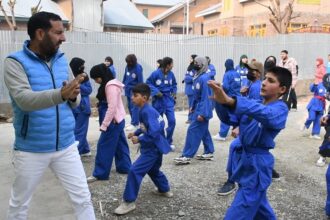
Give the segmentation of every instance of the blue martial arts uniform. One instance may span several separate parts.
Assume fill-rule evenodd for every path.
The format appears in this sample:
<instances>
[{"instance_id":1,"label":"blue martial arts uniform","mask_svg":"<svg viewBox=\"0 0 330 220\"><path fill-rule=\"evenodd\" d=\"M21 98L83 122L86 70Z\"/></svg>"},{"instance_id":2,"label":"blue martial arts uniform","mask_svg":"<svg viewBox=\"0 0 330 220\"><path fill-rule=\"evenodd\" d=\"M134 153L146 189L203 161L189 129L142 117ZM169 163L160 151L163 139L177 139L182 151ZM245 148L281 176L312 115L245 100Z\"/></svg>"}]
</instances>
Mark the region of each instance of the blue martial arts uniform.
<instances>
[{"instance_id":1,"label":"blue martial arts uniform","mask_svg":"<svg viewBox=\"0 0 330 220\"><path fill-rule=\"evenodd\" d=\"M213 64L209 64L208 67L207 73L209 76L211 80L215 80L216 70Z\"/></svg>"},{"instance_id":2,"label":"blue martial arts uniform","mask_svg":"<svg viewBox=\"0 0 330 220\"><path fill-rule=\"evenodd\" d=\"M114 156L115 158L116 171L119 173L128 173L131 166L130 152L129 151L128 145L124 131L125 124L125 119L118 123L111 122L106 131L102 131L99 139L97 145L97 151L95 161L95 167L93 172L93 176L100 180L105 180L109 179L113 158ZM105 101L100 101L98 106L99 116L99 124L101 125L106 113L109 104Z\"/></svg>"},{"instance_id":3,"label":"blue martial arts uniform","mask_svg":"<svg viewBox=\"0 0 330 220\"><path fill-rule=\"evenodd\" d=\"M139 122L139 109L133 103L131 99L132 93L132 88L139 83L143 83L143 69L141 65L137 63L135 66L131 67L126 66L125 71L125 73L123 79L123 83L125 86L125 95L127 99L127 103L129 112L131 117L131 124L135 126L137 126Z\"/></svg>"},{"instance_id":4,"label":"blue martial arts uniform","mask_svg":"<svg viewBox=\"0 0 330 220\"><path fill-rule=\"evenodd\" d=\"M241 82L241 78L238 72L233 69L233 65L232 68L232 69L228 71L225 72L222 85L224 90L230 97L238 96L242 95L240 94ZM230 126L222 121L221 120L220 127L219 136L223 138L226 138L228 134L230 127ZM227 64L226 62L226 68L229 69L228 67L230 67L231 63ZM214 104L217 105L217 103Z\"/></svg>"},{"instance_id":5,"label":"blue martial arts uniform","mask_svg":"<svg viewBox=\"0 0 330 220\"><path fill-rule=\"evenodd\" d=\"M246 67L242 67L239 65L237 65L235 69L236 69L236 71L240 74L241 82L241 87L249 87L251 82L251 80L250 82L247 78L248 69Z\"/></svg>"},{"instance_id":6,"label":"blue martial arts uniform","mask_svg":"<svg viewBox=\"0 0 330 220\"><path fill-rule=\"evenodd\" d=\"M108 67L112 74L114 78L116 78L116 74L117 75L115 67L112 65Z\"/></svg>"},{"instance_id":7,"label":"blue martial arts uniform","mask_svg":"<svg viewBox=\"0 0 330 220\"><path fill-rule=\"evenodd\" d=\"M317 85L312 83L310 86L310 92L314 92L314 96L310 101L306 108L307 108L309 114L307 119L305 123L306 128L310 128L311 123L313 123L312 134L313 135L319 135L321 127L320 126L320 121L325 109L325 100L326 90L322 82Z\"/></svg>"},{"instance_id":8,"label":"blue martial arts uniform","mask_svg":"<svg viewBox=\"0 0 330 220\"><path fill-rule=\"evenodd\" d=\"M162 160L163 154L166 154L171 151L170 146L164 135L164 128L165 124L163 119L157 111L153 107L146 103L140 110L139 115L140 124L140 128L134 132L135 136L138 136L139 142L141 146L140 150L141 154L137 160L132 165L127 178L126 185L123 197L124 201L128 202L132 202L136 200L143 177L148 174L158 189L159 192L168 192L170 188L168 181L165 175L159 170L162 164Z\"/></svg>"},{"instance_id":9,"label":"blue martial arts uniform","mask_svg":"<svg viewBox=\"0 0 330 220\"><path fill-rule=\"evenodd\" d=\"M185 94L187 95L188 99L188 104L190 110L192 107L193 102L194 98L193 93L193 79L195 72L195 70L190 70L192 71L186 71L185 78L184 77L185 87ZM188 117L188 121L192 122L192 115L189 111Z\"/></svg>"},{"instance_id":10,"label":"blue martial arts uniform","mask_svg":"<svg viewBox=\"0 0 330 220\"><path fill-rule=\"evenodd\" d=\"M165 113L168 123L168 127L166 129L166 138L171 145L173 141L173 135L176 123L174 108L176 102L174 98L177 92L177 84L176 79L173 72L169 71L165 76L162 69L160 68L151 73L146 82L151 89L152 105L159 113L162 117ZM156 95L162 92L162 98Z\"/></svg>"},{"instance_id":11,"label":"blue martial arts uniform","mask_svg":"<svg viewBox=\"0 0 330 220\"><path fill-rule=\"evenodd\" d=\"M90 103L89 96L92 92L92 88L89 80L80 85L81 102L80 102L79 106L78 106L72 110L75 118L75 137L78 142L79 140L78 150L80 155L81 154L85 154L90 152L90 147L87 140L87 135L89 123L89 119L91 112L91 107Z\"/></svg>"},{"instance_id":12,"label":"blue martial arts uniform","mask_svg":"<svg viewBox=\"0 0 330 220\"><path fill-rule=\"evenodd\" d=\"M183 151L182 156L189 158L194 157L200 145L201 141L203 141L204 149L204 154L214 153L214 146L210 134L208 127L209 125L209 120L213 117L212 108L213 104L209 97L211 93L210 89L207 83L210 79L208 74L204 73L194 78L193 84L194 96L194 100L192 110L193 110L192 121L188 128L187 133L185 144ZM203 122L197 121L197 118L200 114L205 120Z\"/></svg>"},{"instance_id":13,"label":"blue martial arts uniform","mask_svg":"<svg viewBox=\"0 0 330 220\"><path fill-rule=\"evenodd\" d=\"M239 188L234 199L225 216L225 220L248 220L256 219L260 220L267 219L277 219L266 197L267 190L272 181L272 171L274 164L274 156L268 151L276 146L274 140L277 135L285 126L288 113L288 109L285 103L279 100L272 102L267 105L264 105L257 101L238 96L236 99L236 106L234 110L222 105L218 109L223 120L232 125L237 127L238 120L232 120L231 114L233 114L241 116L239 123L240 134L239 139L242 147L234 150L232 158L233 162L236 166L233 172L231 180L239 183Z\"/></svg>"}]
</instances>

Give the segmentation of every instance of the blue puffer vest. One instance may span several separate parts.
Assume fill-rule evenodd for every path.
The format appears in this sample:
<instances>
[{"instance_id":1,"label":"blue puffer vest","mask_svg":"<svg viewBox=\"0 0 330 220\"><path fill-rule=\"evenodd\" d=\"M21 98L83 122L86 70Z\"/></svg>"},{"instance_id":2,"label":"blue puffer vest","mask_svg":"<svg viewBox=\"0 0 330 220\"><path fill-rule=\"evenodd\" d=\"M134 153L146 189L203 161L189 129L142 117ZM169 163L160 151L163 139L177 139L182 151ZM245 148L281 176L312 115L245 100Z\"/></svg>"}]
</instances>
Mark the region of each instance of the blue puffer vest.
<instances>
[{"instance_id":1,"label":"blue puffer vest","mask_svg":"<svg viewBox=\"0 0 330 220\"><path fill-rule=\"evenodd\" d=\"M14 145L15 149L23 151L40 153L47 152L52 152L64 149L73 144L75 140L74 132L75 122L70 106L67 102L44 109L28 112L21 109L12 98L12 103L14 114L15 143ZM58 51L51 60L51 65L50 67L42 60L35 55L28 47L29 41L26 41L22 50L7 56L19 62L23 67L28 78L31 87L33 91L39 91L50 90L63 87L62 86L63 81L68 80L68 64L64 54Z\"/></svg>"}]
</instances>

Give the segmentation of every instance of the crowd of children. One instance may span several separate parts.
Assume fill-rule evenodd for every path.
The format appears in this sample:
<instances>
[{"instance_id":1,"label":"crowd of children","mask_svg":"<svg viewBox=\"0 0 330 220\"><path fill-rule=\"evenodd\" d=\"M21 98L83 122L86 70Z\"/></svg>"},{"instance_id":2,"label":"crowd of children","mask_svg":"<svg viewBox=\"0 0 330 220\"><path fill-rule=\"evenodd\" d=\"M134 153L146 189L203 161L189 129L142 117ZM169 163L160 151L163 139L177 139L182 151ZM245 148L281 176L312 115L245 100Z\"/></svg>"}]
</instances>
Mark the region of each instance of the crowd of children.
<instances>
[{"instance_id":1,"label":"crowd of children","mask_svg":"<svg viewBox=\"0 0 330 220\"><path fill-rule=\"evenodd\" d=\"M230 145L227 167L228 179L218 190L218 195L227 195L237 190L234 201L227 211L224 219L277 219L267 199L267 190L273 179L279 179L279 175L274 169L274 156L268 151L275 147L274 139L285 126L289 109L297 110L297 99L294 91L297 80L297 62L287 56L289 52L284 49L281 53L281 60L278 64L274 56L268 56L263 64L253 59L250 63L246 55L241 55L239 64L234 69L234 61L230 59L225 60L225 71L221 85L215 81L216 70L209 57L202 57L195 54L191 55L189 64L183 81L188 101L189 111L186 123L189 124L182 154L173 161L178 165L188 165L194 157L199 160L213 160L214 146L209 130L209 124L214 107L220 122L220 132L212 138L218 141L225 141L231 125L234 139ZM173 196L169 182L164 173L160 171L163 155L175 150L173 138L176 123L175 110L177 87L176 77L172 71L173 59L169 57L157 60L157 68L143 84L143 69L134 54L129 54L126 58L127 64L122 82L117 79L112 57L106 57L105 62L91 67L90 76L99 86L97 94L100 127L101 133L98 143L93 174L86 179L89 183L99 180L108 180L114 156L117 173L128 174L122 203L114 212L119 215L125 214L135 209L135 203L143 177L148 174L156 186L155 194L169 198ZM320 158L316 164L325 165L325 157L330 156L330 127L328 123L329 116L322 117L324 112L327 89L323 83L325 74L330 74L330 54L329 61L325 68L323 59L317 58L315 78L309 89L314 95L307 107L309 115L302 129L308 129L313 122L311 138L320 139L321 122L329 130L320 148ZM81 84L82 102L74 111L76 122L75 136L79 143L78 149L81 156L90 156L90 149L86 137L90 112L89 96L92 90L88 79ZM129 149L124 130L130 131L127 137L134 144L139 144L140 157L132 164L129 154ZM80 58L73 58L69 65L75 75L84 72L84 61ZM125 127L125 110L121 95L126 95L131 120L129 125ZM202 155L196 155L201 141L205 147ZM330 199L326 200L326 214L330 216ZM330 194L330 167L327 172L328 191ZM165 129L163 114L167 119L167 128Z\"/></svg>"}]
</instances>

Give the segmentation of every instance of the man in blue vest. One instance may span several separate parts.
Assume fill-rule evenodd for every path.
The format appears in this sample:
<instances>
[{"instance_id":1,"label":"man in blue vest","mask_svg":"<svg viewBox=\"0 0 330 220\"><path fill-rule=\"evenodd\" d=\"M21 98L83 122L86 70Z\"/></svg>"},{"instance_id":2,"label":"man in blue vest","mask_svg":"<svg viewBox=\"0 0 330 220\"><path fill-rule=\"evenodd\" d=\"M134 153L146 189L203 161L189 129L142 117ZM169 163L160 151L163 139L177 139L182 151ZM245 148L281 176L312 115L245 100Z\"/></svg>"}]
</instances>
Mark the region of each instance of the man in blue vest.
<instances>
[{"instance_id":1,"label":"man in blue vest","mask_svg":"<svg viewBox=\"0 0 330 220\"><path fill-rule=\"evenodd\" d=\"M4 77L12 102L14 117L15 142L13 148L13 161L15 173L15 179L12 187L7 219L27 219L28 208L33 194L45 171L49 167L58 178L69 195L74 207L76 218L80 220L94 220L95 216L90 193L88 187L84 170L77 147L78 143L74 137L75 120L71 109L80 103L80 84L84 79L84 75L80 74L74 80L64 54L59 51L60 44L65 40L63 23L58 15L46 12L38 12L30 18L27 25L28 33L30 40L25 41L22 50L11 54L5 59L4 68Z\"/></svg>"}]
</instances>

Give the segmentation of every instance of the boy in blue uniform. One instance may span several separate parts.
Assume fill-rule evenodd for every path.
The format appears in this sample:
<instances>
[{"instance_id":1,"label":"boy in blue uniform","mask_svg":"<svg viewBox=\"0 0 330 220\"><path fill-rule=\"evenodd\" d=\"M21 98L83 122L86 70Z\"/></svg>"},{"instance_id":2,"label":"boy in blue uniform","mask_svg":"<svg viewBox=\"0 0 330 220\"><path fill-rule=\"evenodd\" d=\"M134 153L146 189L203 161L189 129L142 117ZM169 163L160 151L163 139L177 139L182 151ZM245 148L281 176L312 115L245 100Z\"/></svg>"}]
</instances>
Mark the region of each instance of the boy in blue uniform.
<instances>
[{"instance_id":1,"label":"boy in blue uniform","mask_svg":"<svg viewBox=\"0 0 330 220\"><path fill-rule=\"evenodd\" d=\"M191 56L190 63L185 74L184 81L183 79L182 83L185 83L185 95L187 95L188 99L188 108L189 106L188 120L186 121L186 125L187 124L191 123L192 119L192 115L190 112L190 110L192 106L194 98L193 93L193 78L195 73L194 66L194 60L197 56L198 55L194 54L192 55Z\"/></svg>"},{"instance_id":2,"label":"boy in blue uniform","mask_svg":"<svg viewBox=\"0 0 330 220\"><path fill-rule=\"evenodd\" d=\"M75 137L77 141L79 141L78 149L79 153L82 157L91 155L90 151L90 147L87 139L87 135L89 123L89 119L91 112L91 108L90 103L89 96L92 92L92 88L88 77L87 76L80 86L81 100L79 106L73 109L72 109L75 119ZM85 61L81 58L75 57L70 62L70 66L73 73L75 77L80 74L84 72L84 65Z\"/></svg>"},{"instance_id":3,"label":"boy in blue uniform","mask_svg":"<svg viewBox=\"0 0 330 220\"><path fill-rule=\"evenodd\" d=\"M142 66L138 63L137 64L137 59L135 55L133 54L128 54L125 60L127 64L124 75L123 79L123 83L125 86L125 95L127 98L127 102L128 108L131 118L131 124L126 127L126 130L130 130L131 131L137 128L137 127L139 123L139 112L138 107L137 107L133 104L131 99L132 95L131 91L133 87L139 83L143 83L143 70Z\"/></svg>"},{"instance_id":4,"label":"boy in blue uniform","mask_svg":"<svg viewBox=\"0 0 330 220\"><path fill-rule=\"evenodd\" d=\"M164 126L165 124L163 119L157 111L151 106L148 103L151 91L147 84L142 83L135 86L132 90L133 94L132 99L133 103L140 108L139 116L140 124L140 128L133 133L128 134L128 138L131 139L133 144L141 143L141 149L140 147L141 154L137 160L133 164L129 172L123 197L123 202L114 212L115 214L122 215L127 213L135 209L135 203L142 180L145 175L148 174L158 189L154 193L160 196L168 197L169 198L173 196L172 192L170 192L170 187L167 178L160 170L163 154L170 152L171 148L164 135Z\"/></svg>"},{"instance_id":5,"label":"boy in blue uniform","mask_svg":"<svg viewBox=\"0 0 330 220\"><path fill-rule=\"evenodd\" d=\"M226 93L231 97L240 95L241 82L241 78L239 74L234 68L234 63L232 59L226 59L225 64L226 70L223 79L223 87ZM213 136L213 139L219 141L225 141L229 131L230 128L231 127L224 122L222 120L220 123L220 130L217 134ZM217 103L215 103L216 107Z\"/></svg>"},{"instance_id":6,"label":"boy in blue uniform","mask_svg":"<svg viewBox=\"0 0 330 220\"><path fill-rule=\"evenodd\" d=\"M193 87L194 89L194 100L193 105L191 111L193 115L192 117L192 121L188 128L185 144L182 154L180 157L174 159L176 164L190 164L192 158L193 158L197 151L202 140L204 147L204 152L202 155L198 155L196 159L205 160L213 160L214 146L208 129L209 125L209 120L213 117L212 111L213 105L213 101L209 99L211 91L207 84L210 79L207 73L208 67L207 61L205 57L196 57L195 60L195 67L196 73L194 77Z\"/></svg>"},{"instance_id":7,"label":"boy in blue uniform","mask_svg":"<svg viewBox=\"0 0 330 220\"><path fill-rule=\"evenodd\" d=\"M162 61L162 67L152 72L148 79L147 78L146 83L150 86L151 90L152 101L152 105L159 113L162 117L165 113L168 123L168 127L166 129L166 137L173 150L175 147L173 144L173 135L176 123L175 114L175 108L177 88L177 84L175 76L173 72L171 71L173 67L173 59L169 57L165 57Z\"/></svg>"},{"instance_id":8,"label":"boy in blue uniform","mask_svg":"<svg viewBox=\"0 0 330 220\"><path fill-rule=\"evenodd\" d=\"M279 67L275 67L267 71L263 83L262 81L261 95L264 99L262 103L239 96L235 97L229 97L219 85L214 81L209 82L210 87L214 90L214 99L221 104L223 118L227 118L229 123L233 123L233 126L236 122L231 120L230 114L234 113L241 116L240 125L240 133L239 137L241 144L241 148L236 148L233 154L233 159L237 165L234 170L231 179L239 183L239 188L234 199L225 216L224 220L255 219L276 219L275 214L270 205L267 199L267 190L272 181L272 169L274 165L274 158L269 150L274 148L275 144L274 139L277 135L285 126L288 113L288 108L283 101L278 100L283 94L287 92L291 85L292 79L291 73L286 69Z\"/></svg>"}]
</instances>

